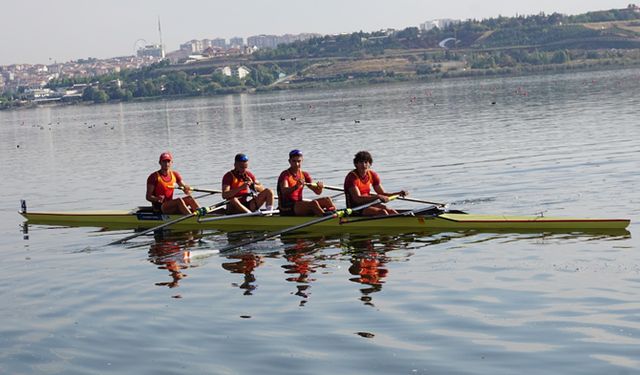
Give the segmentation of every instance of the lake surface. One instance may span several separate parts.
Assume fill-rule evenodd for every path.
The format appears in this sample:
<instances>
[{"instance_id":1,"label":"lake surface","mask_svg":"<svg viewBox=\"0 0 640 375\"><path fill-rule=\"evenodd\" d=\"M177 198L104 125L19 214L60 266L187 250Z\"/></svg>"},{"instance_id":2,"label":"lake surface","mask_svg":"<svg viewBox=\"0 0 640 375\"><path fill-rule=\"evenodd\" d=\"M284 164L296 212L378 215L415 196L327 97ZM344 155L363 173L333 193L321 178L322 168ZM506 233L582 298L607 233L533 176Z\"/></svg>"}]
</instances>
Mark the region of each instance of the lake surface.
<instances>
[{"instance_id":1,"label":"lake surface","mask_svg":"<svg viewBox=\"0 0 640 375\"><path fill-rule=\"evenodd\" d=\"M44 108L0 112L0 151L4 193L0 199L0 253L4 267L0 291L0 374L249 374L510 374L516 372L536 374L640 374L640 69L504 78L396 84L326 90L292 91L156 102ZM103 246L133 232L37 226L23 230L18 201L26 198L30 210L128 209L144 203L146 176L158 168L157 157L165 149L174 153L174 166L192 186L217 189L236 152L248 153L252 170L265 185L274 187L278 174L287 167L287 152L294 147L305 151L305 170L329 185L341 185L356 151L369 149L387 190L409 189L412 197L451 203L451 208L477 213L631 218L627 234L446 232L397 235L288 236L265 241L238 253L183 260L183 251L219 249L237 236L209 231L138 237L127 245ZM212 204L220 198L202 197L202 204ZM413 207L395 201L394 207Z\"/></svg>"}]
</instances>

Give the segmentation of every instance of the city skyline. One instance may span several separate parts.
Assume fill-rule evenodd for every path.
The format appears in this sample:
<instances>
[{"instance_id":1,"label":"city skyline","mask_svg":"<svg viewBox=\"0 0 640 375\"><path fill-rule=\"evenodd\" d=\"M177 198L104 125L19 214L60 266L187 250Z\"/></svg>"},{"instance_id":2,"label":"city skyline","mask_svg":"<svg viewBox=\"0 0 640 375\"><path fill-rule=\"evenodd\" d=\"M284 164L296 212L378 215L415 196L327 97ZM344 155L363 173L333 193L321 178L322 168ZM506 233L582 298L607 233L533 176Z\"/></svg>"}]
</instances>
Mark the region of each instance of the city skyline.
<instances>
[{"instance_id":1,"label":"city skyline","mask_svg":"<svg viewBox=\"0 0 640 375\"><path fill-rule=\"evenodd\" d=\"M178 3L166 0L142 0L131 2L120 0L96 3L78 0L66 0L62 2L10 2L3 5L3 22L6 34L0 41L0 65L21 64L48 64L92 57L100 59L118 56L134 55L136 42L143 40L150 44L159 43L158 18L162 21L163 43L167 51L177 50L180 44L192 39L246 37L254 35L267 34L277 35L307 33L332 34L362 31L368 32L388 28L400 29L419 25L428 20L447 18L464 20L470 18L481 19L494 17L551 13L576 14L591 11L626 7L630 0L611 0L606 5L600 0L569 0L561 3L549 0L525 0L519 1L487 0L481 3L467 0L440 3L432 1L401 0L391 3L378 0L341 2L334 0L327 0L319 4L308 1L283 0L272 3L249 0L228 9L229 2L197 0L188 0Z\"/></svg>"}]
</instances>

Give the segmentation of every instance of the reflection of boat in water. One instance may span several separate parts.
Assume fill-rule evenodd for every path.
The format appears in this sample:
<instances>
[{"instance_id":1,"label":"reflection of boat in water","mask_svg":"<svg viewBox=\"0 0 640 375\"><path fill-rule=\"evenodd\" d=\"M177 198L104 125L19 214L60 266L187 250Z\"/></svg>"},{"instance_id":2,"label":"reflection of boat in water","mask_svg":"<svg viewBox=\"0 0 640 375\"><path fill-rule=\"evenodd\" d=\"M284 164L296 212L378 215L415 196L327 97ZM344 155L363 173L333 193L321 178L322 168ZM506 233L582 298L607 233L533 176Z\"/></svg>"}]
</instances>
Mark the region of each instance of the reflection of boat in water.
<instances>
[{"instance_id":1,"label":"reflection of boat in water","mask_svg":"<svg viewBox=\"0 0 640 375\"><path fill-rule=\"evenodd\" d=\"M398 233L471 230L484 231L515 232L527 231L536 232L603 232L612 231L618 234L629 234L625 229L629 224L629 219L528 216L482 215L453 212L436 213L406 210L398 216L372 219L360 217L335 218L305 228L304 231L331 233L349 232L358 233ZM24 210L20 213L32 224L71 226L91 226L115 229L140 229L156 227L181 217L180 215L164 215L141 208L130 210L54 212L28 212ZM277 215L265 215L233 218L210 221L200 221L198 217L192 217L174 224L171 229L184 230L217 229L227 231L249 230L268 231L291 227L315 220L318 217L303 217L281 216ZM209 214L204 218L219 217L223 215Z\"/></svg>"}]
</instances>

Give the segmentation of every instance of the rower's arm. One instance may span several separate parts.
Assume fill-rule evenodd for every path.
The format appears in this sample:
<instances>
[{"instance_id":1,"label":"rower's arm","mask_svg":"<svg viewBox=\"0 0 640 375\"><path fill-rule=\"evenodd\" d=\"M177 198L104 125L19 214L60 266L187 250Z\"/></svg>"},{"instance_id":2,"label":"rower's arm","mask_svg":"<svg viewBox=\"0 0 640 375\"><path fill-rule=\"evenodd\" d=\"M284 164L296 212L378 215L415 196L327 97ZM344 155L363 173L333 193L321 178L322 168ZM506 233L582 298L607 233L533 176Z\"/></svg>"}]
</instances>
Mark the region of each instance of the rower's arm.
<instances>
[{"instance_id":1,"label":"rower's arm","mask_svg":"<svg viewBox=\"0 0 640 375\"><path fill-rule=\"evenodd\" d=\"M361 195L359 190L356 186L351 186L348 190L349 195L353 201L356 205L361 205L369 203L375 201L379 199L379 195L373 195L365 196Z\"/></svg>"},{"instance_id":2,"label":"rower's arm","mask_svg":"<svg viewBox=\"0 0 640 375\"><path fill-rule=\"evenodd\" d=\"M388 193L386 193L382 185L380 184L378 185L373 185L373 189L375 190L377 194L382 195L391 195Z\"/></svg>"},{"instance_id":3,"label":"rower's arm","mask_svg":"<svg viewBox=\"0 0 640 375\"><path fill-rule=\"evenodd\" d=\"M256 181L253 182L255 190L255 191L259 193L266 189L265 188L260 182L256 180Z\"/></svg>"},{"instance_id":4,"label":"rower's arm","mask_svg":"<svg viewBox=\"0 0 640 375\"><path fill-rule=\"evenodd\" d=\"M222 198L227 200L232 198L239 192L244 189L245 185L242 185L234 189L231 189L230 185L223 184L222 187Z\"/></svg>"},{"instance_id":5,"label":"rower's arm","mask_svg":"<svg viewBox=\"0 0 640 375\"><path fill-rule=\"evenodd\" d=\"M308 183L307 186L311 190L317 195L319 195L322 193L324 186L322 181L319 181L315 183Z\"/></svg>"},{"instance_id":6,"label":"rower's arm","mask_svg":"<svg viewBox=\"0 0 640 375\"><path fill-rule=\"evenodd\" d=\"M151 203L163 203L164 199L164 195L159 197L154 195L155 187L153 184L147 184L146 199L148 201Z\"/></svg>"},{"instance_id":7,"label":"rower's arm","mask_svg":"<svg viewBox=\"0 0 640 375\"><path fill-rule=\"evenodd\" d=\"M398 193L390 193L386 192L381 184L377 184L379 185L373 185L373 189L376 191L378 198L382 201L386 203L389 199L388 197Z\"/></svg>"},{"instance_id":8,"label":"rower's arm","mask_svg":"<svg viewBox=\"0 0 640 375\"><path fill-rule=\"evenodd\" d=\"M182 180L181 179L178 183L177 181L178 186L183 190L186 195L190 195L191 193L191 187Z\"/></svg>"},{"instance_id":9,"label":"rower's arm","mask_svg":"<svg viewBox=\"0 0 640 375\"><path fill-rule=\"evenodd\" d=\"M295 191L296 190L301 186L301 183L299 181L293 186L289 186L288 180L286 179L285 178L282 182L282 192L284 195L288 195Z\"/></svg>"}]
</instances>

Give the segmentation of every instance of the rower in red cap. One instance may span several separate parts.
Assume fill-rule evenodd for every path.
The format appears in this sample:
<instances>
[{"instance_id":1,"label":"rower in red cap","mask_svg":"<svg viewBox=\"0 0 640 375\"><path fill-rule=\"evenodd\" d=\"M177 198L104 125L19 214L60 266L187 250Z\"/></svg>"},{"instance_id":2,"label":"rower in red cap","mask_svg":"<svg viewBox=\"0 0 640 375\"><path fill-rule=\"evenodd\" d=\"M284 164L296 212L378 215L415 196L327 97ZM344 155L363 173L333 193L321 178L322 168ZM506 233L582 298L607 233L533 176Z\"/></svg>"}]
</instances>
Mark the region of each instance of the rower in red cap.
<instances>
[{"instance_id":1,"label":"rower in red cap","mask_svg":"<svg viewBox=\"0 0 640 375\"><path fill-rule=\"evenodd\" d=\"M194 212L199 206L193 197L190 196L191 190L190 186L185 184L180 174L176 171L172 170L173 158L170 152L163 152L160 156L159 160L160 168L159 170L150 174L147 180L147 185L146 200L152 203L154 210L167 214L181 214L186 215ZM188 195L182 198L173 198L174 186L177 185Z\"/></svg>"}]
</instances>

